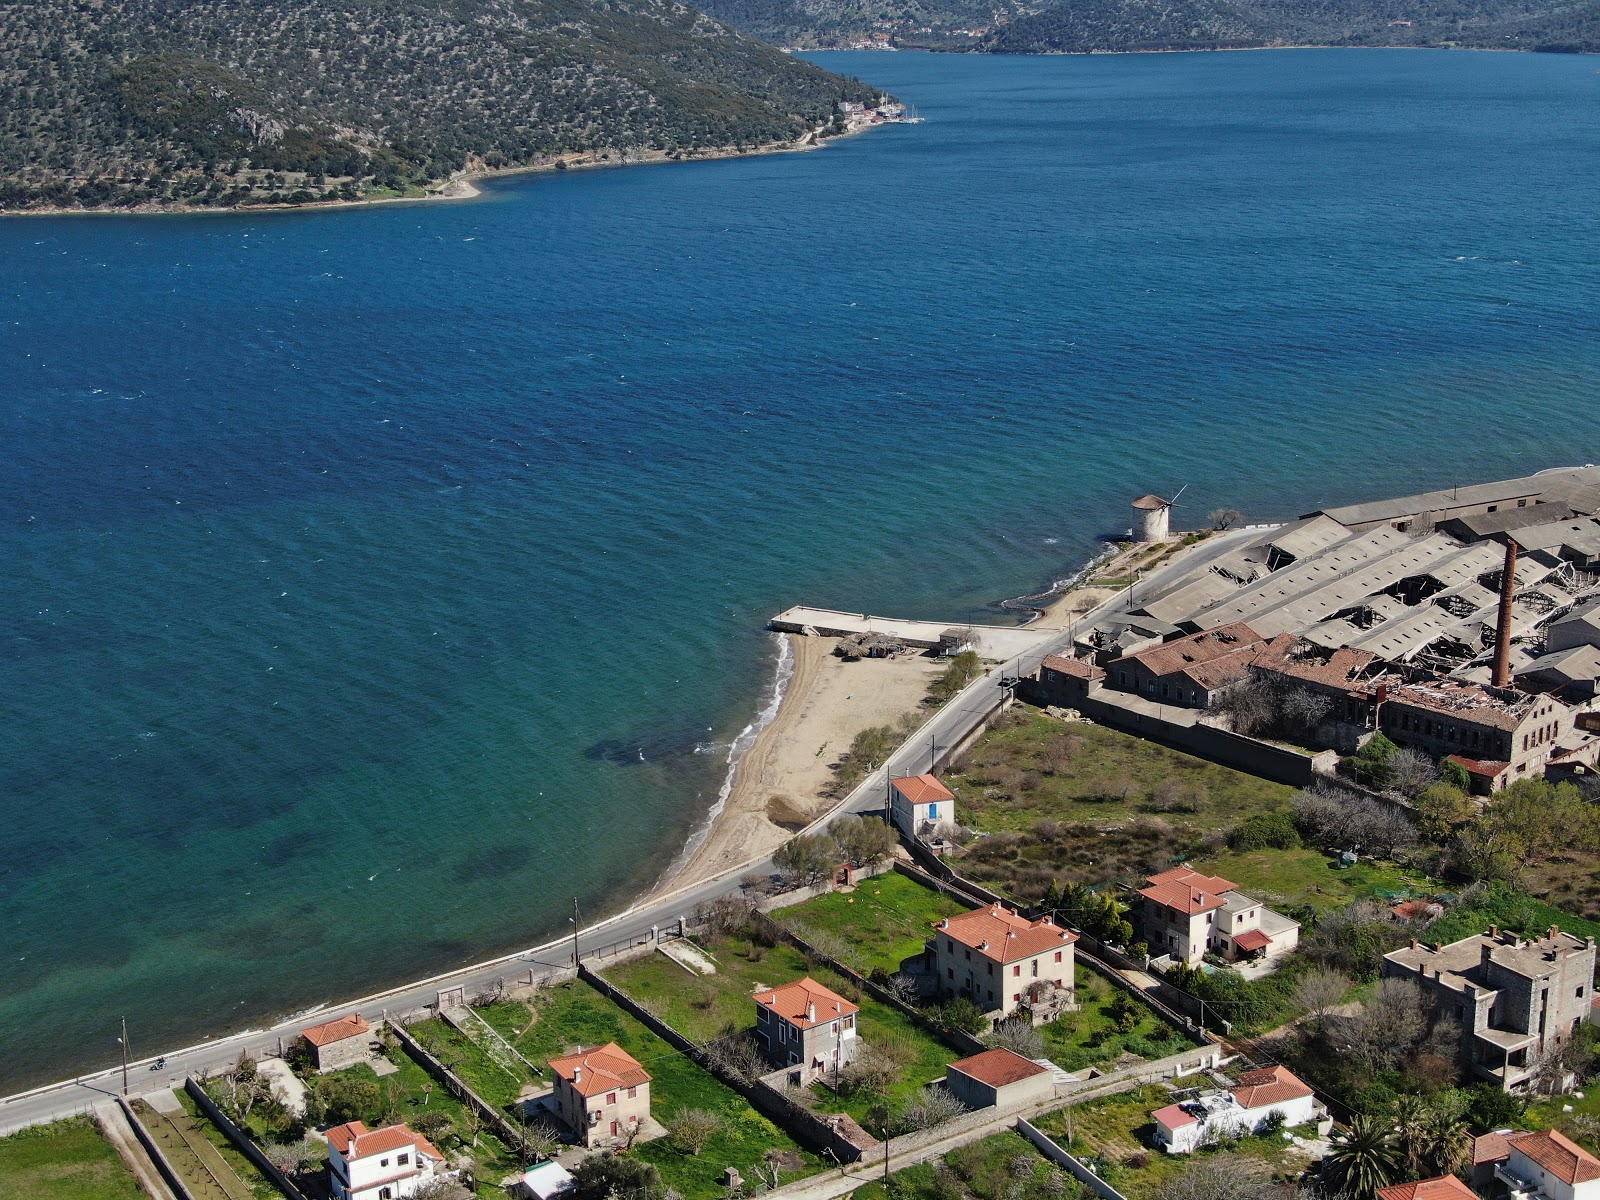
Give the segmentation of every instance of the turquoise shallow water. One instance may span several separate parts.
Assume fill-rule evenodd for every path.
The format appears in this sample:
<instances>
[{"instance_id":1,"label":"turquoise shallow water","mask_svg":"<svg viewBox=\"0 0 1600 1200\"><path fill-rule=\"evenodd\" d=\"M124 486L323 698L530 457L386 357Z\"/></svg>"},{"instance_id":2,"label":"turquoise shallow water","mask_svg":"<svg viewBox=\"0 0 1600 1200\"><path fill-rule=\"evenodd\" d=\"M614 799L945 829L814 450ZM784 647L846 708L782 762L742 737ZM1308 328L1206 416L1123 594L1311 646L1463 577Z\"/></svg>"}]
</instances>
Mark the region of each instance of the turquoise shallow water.
<instances>
[{"instance_id":1,"label":"turquoise shallow water","mask_svg":"<svg viewBox=\"0 0 1600 1200\"><path fill-rule=\"evenodd\" d=\"M658 876L717 793L727 744L754 715L774 662L762 620L796 600L952 619L1071 571L1140 491L1187 488L1180 521L1227 503L1266 519L1300 507L1598 458L1592 401L1600 366L1600 79L1592 59L1415 52L1301 52L1040 59L871 55L818 56L899 94L928 118L803 155L499 181L479 201L292 215L11 220L0 229L0 819L0 1088L110 1063L123 1010L141 1052L468 961L555 931L573 894L598 913Z\"/></svg>"}]
</instances>

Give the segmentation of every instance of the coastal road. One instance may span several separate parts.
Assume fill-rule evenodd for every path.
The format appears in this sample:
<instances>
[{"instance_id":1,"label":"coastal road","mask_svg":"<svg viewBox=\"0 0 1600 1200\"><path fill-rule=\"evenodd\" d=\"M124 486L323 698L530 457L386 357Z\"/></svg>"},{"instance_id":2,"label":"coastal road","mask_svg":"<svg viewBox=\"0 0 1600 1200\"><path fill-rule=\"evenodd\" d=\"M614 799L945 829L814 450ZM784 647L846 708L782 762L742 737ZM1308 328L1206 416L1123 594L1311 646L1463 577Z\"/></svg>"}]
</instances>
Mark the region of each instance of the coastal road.
<instances>
[{"instance_id":1,"label":"coastal road","mask_svg":"<svg viewBox=\"0 0 1600 1200\"><path fill-rule=\"evenodd\" d=\"M1071 638L1067 631L1043 631L1035 647L980 678L937 712L909 742L810 828L815 831L850 813L881 814L889 777L926 771L934 746L945 749L968 737L991 712L1004 678L1033 671L1046 656L1068 648ZM502 982L547 977L572 965L574 944L571 935L464 969L322 1009L323 1020L355 1010L372 1022L391 1013L408 1013L433 1003L440 988L463 987L469 998ZM702 903L737 890L740 877L749 873L768 874L775 869L769 857L742 864L710 879L661 896L583 929L577 941L585 957L624 942L640 942L675 924ZM154 1057L129 1064L128 1096L180 1086L185 1076L228 1070L245 1053L275 1052L312 1020L301 1014L268 1028L247 1031L166 1053L162 1070L153 1070ZM121 1066L0 1099L0 1135L76 1114L123 1090ZM1167 587L1184 575L1200 572L1242 540L1261 534L1260 527L1237 530L1202 542L1146 576L1138 586L1139 594ZM1084 627L1129 604L1124 591L1075 622Z\"/></svg>"}]
</instances>

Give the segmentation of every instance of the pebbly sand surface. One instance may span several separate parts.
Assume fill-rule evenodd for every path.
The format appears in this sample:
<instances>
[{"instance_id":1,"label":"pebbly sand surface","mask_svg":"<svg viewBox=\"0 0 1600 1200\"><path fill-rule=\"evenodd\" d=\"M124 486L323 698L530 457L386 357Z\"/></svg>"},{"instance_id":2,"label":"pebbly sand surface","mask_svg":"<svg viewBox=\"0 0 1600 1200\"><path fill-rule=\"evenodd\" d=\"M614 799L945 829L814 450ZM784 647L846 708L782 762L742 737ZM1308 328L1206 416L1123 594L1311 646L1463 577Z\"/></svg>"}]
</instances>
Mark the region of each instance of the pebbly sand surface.
<instances>
[{"instance_id":1,"label":"pebbly sand surface","mask_svg":"<svg viewBox=\"0 0 1600 1200\"><path fill-rule=\"evenodd\" d=\"M695 853L656 890L676 890L771 852L833 803L819 795L835 774L829 769L862 730L876 725L897 724L905 714L918 712L929 685L944 665L925 655L847 662L832 653L838 639L789 635L795 658L794 671L776 715L738 763L728 803Z\"/></svg>"}]
</instances>

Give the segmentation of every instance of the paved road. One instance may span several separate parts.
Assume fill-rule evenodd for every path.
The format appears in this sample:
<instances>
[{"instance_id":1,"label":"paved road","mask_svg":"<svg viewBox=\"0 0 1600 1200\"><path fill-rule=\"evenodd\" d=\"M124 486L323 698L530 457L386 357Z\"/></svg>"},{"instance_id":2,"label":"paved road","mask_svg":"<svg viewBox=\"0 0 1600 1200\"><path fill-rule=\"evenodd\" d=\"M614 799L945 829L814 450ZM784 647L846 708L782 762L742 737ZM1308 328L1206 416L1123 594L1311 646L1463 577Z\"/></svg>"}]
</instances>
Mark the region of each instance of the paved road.
<instances>
[{"instance_id":1,"label":"paved road","mask_svg":"<svg viewBox=\"0 0 1600 1200\"><path fill-rule=\"evenodd\" d=\"M1042 631L1034 648L974 682L927 723L922 731L811 828L820 829L846 813L880 813L883 808L888 776L926 772L934 743L945 749L966 737L992 711L1004 677L1032 672L1046 656L1070 645L1067 631ZM547 976L572 965L573 940L568 937L471 967L328 1008L327 1015L357 1011L371 1021L389 1012L406 1013L433 1003L440 988L463 986L469 998L503 981ZM740 865L714 878L631 909L584 929L579 940L585 958L618 943L648 939L655 928L667 929L704 902L736 890L741 875L774 871L770 857ZM153 1070L153 1057L132 1064L129 1074L129 1095L181 1086L186 1075L226 1070L247 1050L254 1053L288 1043L308 1021L302 1017L265 1029L248 1031L165 1053L163 1070ZM81 1112L107 1096L122 1091L122 1073L119 1067L0 1099L0 1135ZM1260 534L1252 528L1209 539L1150 574L1138 585L1141 593L1166 586L1181 575L1205 569L1211 561L1244 538ZM1077 624L1085 625L1126 604L1125 593L1087 614Z\"/></svg>"}]
</instances>

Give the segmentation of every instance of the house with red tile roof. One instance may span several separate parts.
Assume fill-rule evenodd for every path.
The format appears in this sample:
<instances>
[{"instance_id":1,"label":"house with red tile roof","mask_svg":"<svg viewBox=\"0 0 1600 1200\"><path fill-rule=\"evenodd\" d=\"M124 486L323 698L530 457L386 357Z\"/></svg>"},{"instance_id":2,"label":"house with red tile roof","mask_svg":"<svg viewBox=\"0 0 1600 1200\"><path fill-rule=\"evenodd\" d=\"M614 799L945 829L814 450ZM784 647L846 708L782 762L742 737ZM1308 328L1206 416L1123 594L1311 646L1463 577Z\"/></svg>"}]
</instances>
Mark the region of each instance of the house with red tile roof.
<instances>
[{"instance_id":1,"label":"house with red tile roof","mask_svg":"<svg viewBox=\"0 0 1600 1200\"><path fill-rule=\"evenodd\" d=\"M1517 1200L1593 1200L1600 1195L1600 1160L1556 1130L1527 1133L1515 1133L1504 1136L1509 1150L1505 1161L1497 1166L1495 1176Z\"/></svg>"},{"instance_id":2,"label":"house with red tile roof","mask_svg":"<svg viewBox=\"0 0 1600 1200\"><path fill-rule=\"evenodd\" d=\"M1380 1189L1376 1193L1377 1200L1480 1200L1474 1192L1452 1174L1424 1180L1404 1183Z\"/></svg>"},{"instance_id":3,"label":"house with red tile roof","mask_svg":"<svg viewBox=\"0 0 1600 1200\"><path fill-rule=\"evenodd\" d=\"M997 1047L947 1065L945 1088L970 1109L989 1107L1019 1107L1034 1101L1050 1097L1054 1091L1054 1074L1048 1066L1029 1059L1009 1049Z\"/></svg>"},{"instance_id":4,"label":"house with red tile roof","mask_svg":"<svg viewBox=\"0 0 1600 1200\"><path fill-rule=\"evenodd\" d=\"M1106 684L1120 691L1132 692L1153 701L1194 708L1210 708L1225 692L1249 679L1251 665L1271 644L1245 622L1234 622L1152 646L1113 660L1105 666Z\"/></svg>"},{"instance_id":5,"label":"house with red tile roof","mask_svg":"<svg viewBox=\"0 0 1600 1200\"><path fill-rule=\"evenodd\" d=\"M758 991L753 996L757 1011L756 1039L771 1062L779 1067L797 1067L802 1085L826 1073L836 1073L856 1060L861 1044L857 1028L858 1006L808 976L777 988Z\"/></svg>"},{"instance_id":6,"label":"house with red tile roof","mask_svg":"<svg viewBox=\"0 0 1600 1200\"><path fill-rule=\"evenodd\" d=\"M955 795L933 774L922 774L891 779L891 813L895 826L910 839L931 839L941 824L956 824Z\"/></svg>"},{"instance_id":7,"label":"house with red tile roof","mask_svg":"<svg viewBox=\"0 0 1600 1200\"><path fill-rule=\"evenodd\" d=\"M318 1072L338 1070L366 1061L374 1041L373 1032L368 1022L358 1014L352 1013L343 1017L303 1029L300 1036L310 1045Z\"/></svg>"},{"instance_id":8,"label":"house with red tile roof","mask_svg":"<svg viewBox=\"0 0 1600 1200\"><path fill-rule=\"evenodd\" d=\"M1156 1141L1170 1154L1188 1153L1226 1138L1260 1132L1279 1113L1286 1129L1318 1120L1323 1116L1311 1088L1283 1066L1245 1072L1230 1090L1205 1092L1155 1111L1152 1116L1156 1126Z\"/></svg>"},{"instance_id":9,"label":"house with red tile roof","mask_svg":"<svg viewBox=\"0 0 1600 1200\"><path fill-rule=\"evenodd\" d=\"M1036 1021L1052 1019L1073 1006L1076 934L1059 926L1049 916L1032 921L997 903L936 922L926 948L941 996L970 998L996 1021L1026 1006Z\"/></svg>"},{"instance_id":10,"label":"house with red tile roof","mask_svg":"<svg viewBox=\"0 0 1600 1200\"><path fill-rule=\"evenodd\" d=\"M445 1174L443 1154L424 1137L403 1123L370 1131L361 1121L355 1121L329 1128L325 1135L329 1145L328 1167L329 1190L333 1200L404 1200L429 1180Z\"/></svg>"},{"instance_id":11,"label":"house with red tile roof","mask_svg":"<svg viewBox=\"0 0 1600 1200\"><path fill-rule=\"evenodd\" d=\"M590 1050L580 1050L549 1061L555 1080L553 1104L562 1121L590 1148L627 1141L645 1125L650 1115L650 1085L652 1077L636 1059L614 1042Z\"/></svg>"},{"instance_id":12,"label":"house with red tile roof","mask_svg":"<svg viewBox=\"0 0 1600 1200\"><path fill-rule=\"evenodd\" d=\"M1261 902L1239 892L1231 880L1208 876L1187 867L1179 867L1148 877L1146 886L1139 891L1143 900L1141 920L1146 943L1153 956L1166 955L1193 967L1210 951L1228 961L1274 959L1291 951L1298 943L1300 925L1268 908Z\"/></svg>"}]
</instances>

